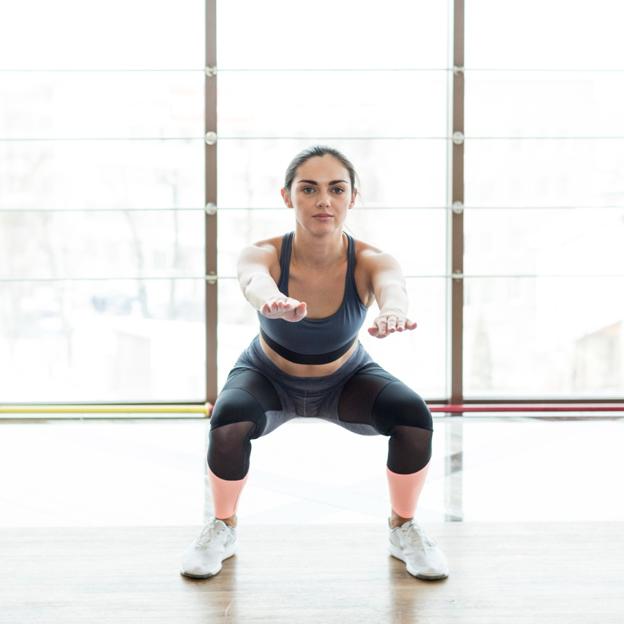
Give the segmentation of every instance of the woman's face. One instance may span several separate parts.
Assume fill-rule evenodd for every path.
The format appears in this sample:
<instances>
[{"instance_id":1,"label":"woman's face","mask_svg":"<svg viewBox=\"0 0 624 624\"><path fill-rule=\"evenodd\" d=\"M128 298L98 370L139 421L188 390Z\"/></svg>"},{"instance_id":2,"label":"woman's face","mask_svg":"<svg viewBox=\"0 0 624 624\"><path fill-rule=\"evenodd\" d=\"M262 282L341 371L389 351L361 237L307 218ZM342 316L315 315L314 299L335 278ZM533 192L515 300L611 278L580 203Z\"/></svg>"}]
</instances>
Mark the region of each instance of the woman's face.
<instances>
[{"instance_id":1,"label":"woman's face","mask_svg":"<svg viewBox=\"0 0 624 624\"><path fill-rule=\"evenodd\" d=\"M348 211L354 204L357 193L351 186L348 172L341 162L327 153L321 157L317 156L310 158L298 168L289 193L285 188L281 192L287 206L294 209L297 221L302 227L318 232L325 230L341 230ZM321 214L330 215L322 218Z\"/></svg>"}]
</instances>

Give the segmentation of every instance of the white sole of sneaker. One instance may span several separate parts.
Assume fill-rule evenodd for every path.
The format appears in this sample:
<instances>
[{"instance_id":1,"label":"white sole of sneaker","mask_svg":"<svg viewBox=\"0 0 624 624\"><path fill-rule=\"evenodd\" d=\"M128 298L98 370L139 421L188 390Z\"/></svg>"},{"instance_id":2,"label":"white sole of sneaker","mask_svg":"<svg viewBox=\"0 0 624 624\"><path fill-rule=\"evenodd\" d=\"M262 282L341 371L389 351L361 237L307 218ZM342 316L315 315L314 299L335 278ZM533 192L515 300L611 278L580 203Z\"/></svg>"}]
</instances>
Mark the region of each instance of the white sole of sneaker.
<instances>
[{"instance_id":1,"label":"white sole of sneaker","mask_svg":"<svg viewBox=\"0 0 624 624\"><path fill-rule=\"evenodd\" d=\"M217 572L209 574L205 574L201 575L189 573L181 569L179 570L180 574L186 577L196 579L205 579L210 578L219 574L222 568L220 568ZM230 550L225 552L222 562L230 558L236 554L236 550Z\"/></svg>"},{"instance_id":2,"label":"white sole of sneaker","mask_svg":"<svg viewBox=\"0 0 624 624\"><path fill-rule=\"evenodd\" d=\"M389 553L390 555L406 564L406 569L408 573L416 578L423 580L440 580L448 578L448 574L431 575L415 574L409 571L407 567L407 563L404 558L401 554L400 551L391 545L389 547Z\"/></svg>"}]
</instances>

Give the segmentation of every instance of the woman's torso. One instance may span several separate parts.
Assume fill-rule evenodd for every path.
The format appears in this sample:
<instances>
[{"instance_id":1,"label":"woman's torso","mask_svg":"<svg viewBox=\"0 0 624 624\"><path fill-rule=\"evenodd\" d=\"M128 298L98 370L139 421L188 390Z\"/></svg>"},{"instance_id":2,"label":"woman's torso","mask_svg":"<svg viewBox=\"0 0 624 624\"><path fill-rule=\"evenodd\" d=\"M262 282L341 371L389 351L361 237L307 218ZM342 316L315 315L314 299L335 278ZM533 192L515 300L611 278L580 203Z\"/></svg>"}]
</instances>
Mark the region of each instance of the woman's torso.
<instances>
[{"instance_id":1,"label":"woman's torso","mask_svg":"<svg viewBox=\"0 0 624 624\"><path fill-rule=\"evenodd\" d=\"M288 296L301 301L305 301L307 305L307 317L311 319L325 318L334 314L339 308L343 299L348 259L345 245L345 252L339 263L320 271L307 269L298 265L291 259L289 271ZM324 364L299 364L286 359L274 351L260 335L259 340L264 353L285 373L296 376L309 377L329 375L339 368L352 354L357 348L358 340L344 354L334 361ZM374 298L365 262L361 261L363 253L369 250L379 251L362 241L354 239L355 247L355 262L354 279L357 292L362 303L368 308L374 302ZM276 251L276 260L269 270L274 282L279 283L281 271L279 262L283 237L279 236L261 242L272 245Z\"/></svg>"}]
</instances>

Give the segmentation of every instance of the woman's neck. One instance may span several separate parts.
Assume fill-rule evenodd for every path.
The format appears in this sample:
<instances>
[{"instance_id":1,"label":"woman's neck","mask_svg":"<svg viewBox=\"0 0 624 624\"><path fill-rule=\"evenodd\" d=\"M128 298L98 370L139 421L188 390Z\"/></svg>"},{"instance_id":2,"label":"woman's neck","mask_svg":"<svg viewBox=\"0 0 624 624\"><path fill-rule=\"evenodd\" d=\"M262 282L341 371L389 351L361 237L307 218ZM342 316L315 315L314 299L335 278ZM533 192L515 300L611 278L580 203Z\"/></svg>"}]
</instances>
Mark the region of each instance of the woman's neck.
<instances>
[{"instance_id":1,"label":"woman's neck","mask_svg":"<svg viewBox=\"0 0 624 624\"><path fill-rule=\"evenodd\" d=\"M316 269L324 269L335 265L341 262L345 256L345 250L348 243L346 237L341 230L334 235L319 237L307 236L303 233L296 231L292 243L292 257L294 262L298 265Z\"/></svg>"}]
</instances>

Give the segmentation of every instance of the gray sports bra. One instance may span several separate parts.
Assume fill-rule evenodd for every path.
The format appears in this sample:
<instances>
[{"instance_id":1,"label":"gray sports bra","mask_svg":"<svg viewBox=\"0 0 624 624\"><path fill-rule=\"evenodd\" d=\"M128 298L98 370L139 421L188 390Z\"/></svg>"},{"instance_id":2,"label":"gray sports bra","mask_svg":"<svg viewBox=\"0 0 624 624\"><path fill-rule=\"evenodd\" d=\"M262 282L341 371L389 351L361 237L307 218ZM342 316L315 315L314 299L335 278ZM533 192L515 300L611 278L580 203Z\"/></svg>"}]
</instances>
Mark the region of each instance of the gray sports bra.
<instances>
[{"instance_id":1,"label":"gray sports bra","mask_svg":"<svg viewBox=\"0 0 624 624\"><path fill-rule=\"evenodd\" d=\"M355 244L353 238L345 232L348 240L348 265L345 278L344 296L340 307L333 315L319 319L312 319L305 317L299 322L291 322L280 319L269 319L257 311L260 323L260 333L272 349L292 362L307 364L321 364L334 361L348 350L356 339L367 313L367 308L361 301L357 292L354 275L355 263ZM288 297L289 269L294 231L283 235L280 260L281 273L277 288Z\"/></svg>"}]
</instances>

